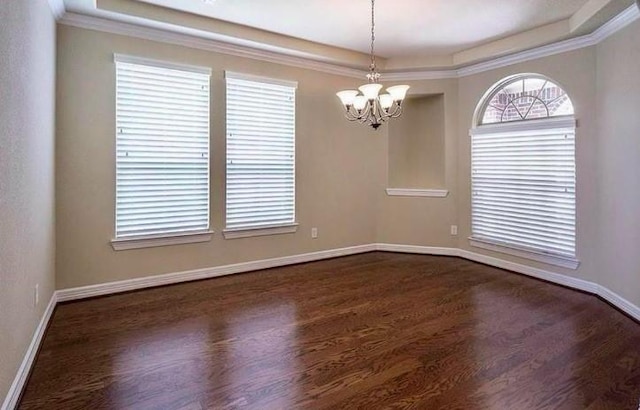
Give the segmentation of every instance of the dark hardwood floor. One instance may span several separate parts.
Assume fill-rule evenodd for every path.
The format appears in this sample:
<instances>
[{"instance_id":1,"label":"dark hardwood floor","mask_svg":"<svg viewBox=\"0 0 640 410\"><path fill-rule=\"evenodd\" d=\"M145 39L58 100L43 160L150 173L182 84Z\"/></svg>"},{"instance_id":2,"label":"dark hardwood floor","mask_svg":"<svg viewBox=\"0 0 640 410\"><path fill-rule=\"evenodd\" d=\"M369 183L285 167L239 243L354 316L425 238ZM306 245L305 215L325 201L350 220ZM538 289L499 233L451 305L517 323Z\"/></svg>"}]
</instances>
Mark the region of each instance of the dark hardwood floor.
<instances>
[{"instance_id":1,"label":"dark hardwood floor","mask_svg":"<svg viewBox=\"0 0 640 410\"><path fill-rule=\"evenodd\" d=\"M372 253L213 279L58 305L22 399L20 409L361 409L637 409L640 396L640 325L596 297L457 258L381 253Z\"/></svg>"}]
</instances>

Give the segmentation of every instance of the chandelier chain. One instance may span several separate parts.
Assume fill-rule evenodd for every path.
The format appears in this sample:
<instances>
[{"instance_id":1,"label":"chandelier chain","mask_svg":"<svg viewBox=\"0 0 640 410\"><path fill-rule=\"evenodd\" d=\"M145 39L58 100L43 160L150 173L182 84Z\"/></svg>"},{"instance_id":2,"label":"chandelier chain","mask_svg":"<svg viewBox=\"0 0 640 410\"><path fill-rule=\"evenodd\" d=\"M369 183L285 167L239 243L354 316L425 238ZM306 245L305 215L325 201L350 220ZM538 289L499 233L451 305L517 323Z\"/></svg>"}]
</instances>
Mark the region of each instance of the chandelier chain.
<instances>
[{"instance_id":1,"label":"chandelier chain","mask_svg":"<svg viewBox=\"0 0 640 410\"><path fill-rule=\"evenodd\" d=\"M371 40L371 69L372 73L376 71L375 52L374 44L375 42L375 0L371 0Z\"/></svg>"}]
</instances>

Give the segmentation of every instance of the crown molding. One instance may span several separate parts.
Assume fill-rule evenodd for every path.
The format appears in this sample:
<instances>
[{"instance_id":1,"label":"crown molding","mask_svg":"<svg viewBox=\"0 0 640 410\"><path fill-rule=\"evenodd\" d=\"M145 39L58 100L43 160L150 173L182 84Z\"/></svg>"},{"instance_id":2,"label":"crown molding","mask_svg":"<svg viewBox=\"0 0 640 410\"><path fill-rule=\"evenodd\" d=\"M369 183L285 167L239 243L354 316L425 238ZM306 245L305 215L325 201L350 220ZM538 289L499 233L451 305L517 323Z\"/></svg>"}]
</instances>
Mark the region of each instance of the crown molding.
<instances>
[{"instance_id":1,"label":"crown molding","mask_svg":"<svg viewBox=\"0 0 640 410\"><path fill-rule=\"evenodd\" d=\"M367 71L335 63L298 55L296 50L268 50L269 46L258 44L251 46L241 45L208 38L194 34L185 34L176 26L164 24L158 27L151 27L140 21L135 24L106 18L74 13L64 13L63 0L48 0L55 14L60 12L59 22L64 25L128 36L247 58L348 77L361 79L366 76ZM597 44L640 18L640 10L636 5L632 5L621 13L590 34L495 58L479 63L445 69L413 69L404 71L396 70L389 72L381 71L386 81L409 81L446 79L459 78L545 57L576 50Z\"/></svg>"},{"instance_id":2,"label":"crown molding","mask_svg":"<svg viewBox=\"0 0 640 410\"><path fill-rule=\"evenodd\" d=\"M635 4L629 7L594 31L591 35L596 43L599 43L617 32L640 18L640 0L637 0L637 5Z\"/></svg>"},{"instance_id":3,"label":"crown molding","mask_svg":"<svg viewBox=\"0 0 640 410\"><path fill-rule=\"evenodd\" d=\"M406 71L381 72L384 80L391 81L400 81L423 80L434 80L458 78L459 77L458 70L454 69L449 70L428 70Z\"/></svg>"},{"instance_id":4,"label":"crown molding","mask_svg":"<svg viewBox=\"0 0 640 410\"><path fill-rule=\"evenodd\" d=\"M59 21L62 24L74 27L128 36L198 49L279 64L318 71L347 77L364 78L367 72L365 71L332 63L320 61L307 57L303 57L285 54L284 52L276 52L195 36L174 31L174 26L168 25L162 29L99 17L73 13L65 13Z\"/></svg>"},{"instance_id":5,"label":"crown molding","mask_svg":"<svg viewBox=\"0 0 640 410\"><path fill-rule=\"evenodd\" d=\"M55 19L58 20L62 18L62 17L65 13L65 7L64 0L47 0L52 12Z\"/></svg>"}]
</instances>

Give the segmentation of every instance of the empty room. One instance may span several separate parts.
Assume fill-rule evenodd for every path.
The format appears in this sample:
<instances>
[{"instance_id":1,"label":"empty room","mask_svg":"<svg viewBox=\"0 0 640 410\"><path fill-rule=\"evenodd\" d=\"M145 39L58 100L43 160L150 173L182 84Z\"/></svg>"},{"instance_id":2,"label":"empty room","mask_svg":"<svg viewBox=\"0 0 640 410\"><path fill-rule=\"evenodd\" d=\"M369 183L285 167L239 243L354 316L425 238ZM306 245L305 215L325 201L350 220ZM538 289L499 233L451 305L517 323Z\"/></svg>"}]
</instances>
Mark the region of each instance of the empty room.
<instances>
[{"instance_id":1,"label":"empty room","mask_svg":"<svg viewBox=\"0 0 640 410\"><path fill-rule=\"evenodd\" d=\"M541 409L638 410L640 403L640 0L0 0L0 409L173 409L177 410L292 409L459 409L518 410Z\"/></svg>"}]
</instances>

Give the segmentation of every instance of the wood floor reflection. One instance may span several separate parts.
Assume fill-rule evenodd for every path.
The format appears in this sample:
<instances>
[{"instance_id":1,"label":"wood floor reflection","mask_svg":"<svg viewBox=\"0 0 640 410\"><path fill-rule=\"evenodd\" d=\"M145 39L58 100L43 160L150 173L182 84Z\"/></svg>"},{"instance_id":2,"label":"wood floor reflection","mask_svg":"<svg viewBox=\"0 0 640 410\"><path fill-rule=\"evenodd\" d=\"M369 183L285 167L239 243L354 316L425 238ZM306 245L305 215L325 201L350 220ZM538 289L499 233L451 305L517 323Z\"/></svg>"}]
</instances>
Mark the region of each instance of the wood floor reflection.
<instances>
[{"instance_id":1,"label":"wood floor reflection","mask_svg":"<svg viewBox=\"0 0 640 410\"><path fill-rule=\"evenodd\" d=\"M20 409L353 409L404 408L427 409L637 409L640 396L640 325L595 297L461 259L377 252L58 305L20 404Z\"/></svg>"}]
</instances>

